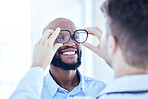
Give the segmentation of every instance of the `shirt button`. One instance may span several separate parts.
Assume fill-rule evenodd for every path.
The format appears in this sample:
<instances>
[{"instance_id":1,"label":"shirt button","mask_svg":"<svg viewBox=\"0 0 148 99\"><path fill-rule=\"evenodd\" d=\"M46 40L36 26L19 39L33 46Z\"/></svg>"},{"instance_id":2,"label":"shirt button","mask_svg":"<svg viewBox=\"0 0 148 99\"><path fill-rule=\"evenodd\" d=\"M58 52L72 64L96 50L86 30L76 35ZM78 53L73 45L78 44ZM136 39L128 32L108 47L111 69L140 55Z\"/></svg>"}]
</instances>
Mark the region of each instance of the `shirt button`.
<instances>
[{"instance_id":1,"label":"shirt button","mask_svg":"<svg viewBox=\"0 0 148 99\"><path fill-rule=\"evenodd\" d=\"M60 87L58 90L61 91Z\"/></svg>"},{"instance_id":2,"label":"shirt button","mask_svg":"<svg viewBox=\"0 0 148 99\"><path fill-rule=\"evenodd\" d=\"M69 94L68 96L67 94L67 99L71 99Z\"/></svg>"}]
</instances>

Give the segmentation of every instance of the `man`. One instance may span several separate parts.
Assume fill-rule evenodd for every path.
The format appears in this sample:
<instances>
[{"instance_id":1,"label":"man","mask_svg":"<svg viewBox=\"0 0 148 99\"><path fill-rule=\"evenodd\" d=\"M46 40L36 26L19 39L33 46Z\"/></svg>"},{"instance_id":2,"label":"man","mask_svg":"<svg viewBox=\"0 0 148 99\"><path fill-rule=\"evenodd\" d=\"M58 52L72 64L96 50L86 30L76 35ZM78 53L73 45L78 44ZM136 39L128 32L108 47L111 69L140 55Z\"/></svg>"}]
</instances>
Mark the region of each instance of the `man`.
<instances>
[{"instance_id":1,"label":"man","mask_svg":"<svg viewBox=\"0 0 148 99\"><path fill-rule=\"evenodd\" d=\"M103 82L81 75L77 68L81 65L81 55L82 53L80 43L82 43L86 41L87 37L88 34L86 30L76 30L76 27L73 22L67 19L63 18L59 18L54 20L45 28L45 32L43 36L39 42L40 45L37 44L34 53L34 60L32 66L32 68L26 75L32 74L29 72L32 71L38 67L40 67L44 69L46 68L48 64L47 63L51 62L50 67L49 73L45 76L43 83L43 86L41 95L41 99L66 99L71 97L80 96L89 96L96 97L103 90L106 85ZM38 83L35 83L32 88L37 88L36 96L34 91L26 93L28 94L27 96L31 98L33 97L30 93L34 93L35 96L39 98L40 96L40 90L42 86L42 77L43 79L42 72L40 77L38 73L38 75L41 80L37 79ZM22 86L21 82L25 82L24 79L20 82L20 83L16 89L16 91L12 94L11 99L13 99L14 96L15 98L20 90L21 93L19 86ZM49 51L51 50L52 46L56 46L57 51L55 53L55 49L48 54L47 49L51 49ZM44 43L48 42L43 40L45 40L49 39L51 43L49 44L50 48L47 47L49 46L45 46ZM79 35L81 34L79 33L84 33L81 35L83 35L85 39L80 39ZM63 47L59 47L58 43L63 43ZM36 79L35 77L31 77L28 79ZM46 53L49 58L50 59L46 59ZM54 52L55 54L53 58L54 59L51 58ZM55 29L59 27L61 29L60 31L57 29ZM53 32L55 36L51 39L53 34ZM57 32L60 32L58 36L57 36ZM30 85L26 87L31 87L31 83L30 86ZM45 51L44 53L40 51ZM27 79L27 77L23 77L26 79ZM52 54L49 57L48 55ZM54 40L56 36L56 40ZM42 42L43 44L44 46L42 46ZM41 70L38 71L41 72ZM40 83L41 85L38 84ZM28 95L30 94L31 96Z\"/></svg>"},{"instance_id":2,"label":"man","mask_svg":"<svg viewBox=\"0 0 148 99\"><path fill-rule=\"evenodd\" d=\"M80 74L80 73L77 69L81 64L81 55L82 53L80 44L76 38L75 37L77 36L76 33L78 34L78 30L76 30L76 27L73 22L67 19L63 18L60 18L53 20L46 28L45 30L51 29L54 30L58 27L60 27L61 31L59 35L63 35L61 36L63 37L64 34L69 35L66 33L71 32L71 38L69 34L70 39L67 39L70 41L64 41L67 43L61 42L63 43L64 43L63 46L58 49L53 58L50 65L50 69L49 72L44 79L44 84L43 86L41 98L44 99L56 98L57 99L66 99L67 97L82 96L87 96L85 95L93 96L95 97L105 86L105 84L103 82L94 80L94 79L86 77ZM63 38L60 37L59 36L55 42L56 44L58 39L61 41L62 39L66 40ZM64 30L68 30L68 31L64 31ZM79 32L83 32L82 30ZM82 35L85 36L85 34Z\"/></svg>"},{"instance_id":3,"label":"man","mask_svg":"<svg viewBox=\"0 0 148 99\"><path fill-rule=\"evenodd\" d=\"M105 59L108 64L114 69L115 73L115 81L113 81L110 85L105 88L97 98L100 99L148 99L148 46L148 0L107 0L104 4L103 10L106 16L107 21L106 22L107 33L103 35L100 45L96 47L88 43L85 43L84 46L85 46L93 51ZM100 41L101 36L101 32L96 29L90 28L86 30L90 33L93 33Z\"/></svg>"}]
</instances>

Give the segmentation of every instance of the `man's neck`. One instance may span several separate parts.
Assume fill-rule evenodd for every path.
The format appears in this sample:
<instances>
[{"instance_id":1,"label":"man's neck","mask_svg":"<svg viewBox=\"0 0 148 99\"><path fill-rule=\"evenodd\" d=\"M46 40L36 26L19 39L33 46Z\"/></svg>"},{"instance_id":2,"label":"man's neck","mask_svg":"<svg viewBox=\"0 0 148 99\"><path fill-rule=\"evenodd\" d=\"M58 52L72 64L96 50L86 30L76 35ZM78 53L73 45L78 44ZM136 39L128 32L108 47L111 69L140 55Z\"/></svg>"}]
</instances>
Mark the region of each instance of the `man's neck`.
<instances>
[{"instance_id":1,"label":"man's neck","mask_svg":"<svg viewBox=\"0 0 148 99\"><path fill-rule=\"evenodd\" d=\"M54 66L50 66L50 73L53 78L58 85L67 90L70 92L72 90L79 84L80 80L80 79L77 73L77 70L69 70L67 71L60 68Z\"/></svg>"},{"instance_id":2,"label":"man's neck","mask_svg":"<svg viewBox=\"0 0 148 99\"><path fill-rule=\"evenodd\" d=\"M115 74L115 78L117 78L129 75L143 74L148 74L148 68L140 68L140 66L132 66L128 64L124 61L120 61L120 62L118 65L117 63L115 67L114 65L115 69L114 67Z\"/></svg>"},{"instance_id":3,"label":"man's neck","mask_svg":"<svg viewBox=\"0 0 148 99\"><path fill-rule=\"evenodd\" d=\"M143 68L140 66L133 66L127 63L123 56L123 55L120 48L116 51L116 53L112 59L112 64L111 62L112 66L113 70L114 68L115 74L115 78L117 78L129 75L144 74L148 74L148 65L147 68Z\"/></svg>"}]
</instances>

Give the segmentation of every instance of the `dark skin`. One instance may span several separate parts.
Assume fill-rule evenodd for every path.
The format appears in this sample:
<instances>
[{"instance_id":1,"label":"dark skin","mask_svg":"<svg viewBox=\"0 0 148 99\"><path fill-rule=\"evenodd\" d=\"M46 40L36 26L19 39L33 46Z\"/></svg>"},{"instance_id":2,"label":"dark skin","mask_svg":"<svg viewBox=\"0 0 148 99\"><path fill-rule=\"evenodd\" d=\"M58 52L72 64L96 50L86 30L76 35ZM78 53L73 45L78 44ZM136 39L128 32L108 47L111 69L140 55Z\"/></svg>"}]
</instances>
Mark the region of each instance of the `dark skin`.
<instances>
[{"instance_id":1,"label":"dark skin","mask_svg":"<svg viewBox=\"0 0 148 99\"><path fill-rule=\"evenodd\" d=\"M50 72L53 78L58 85L70 92L72 90L79 84L80 80L80 79L77 73L77 70L69 70L67 71L60 68L56 67L51 64L50 67ZM70 30L72 32L76 30L76 28L74 24L70 20L63 18L59 18L53 21L48 25L46 29L51 29L55 30L58 26L61 30ZM73 55L63 55L56 52L56 55L60 56L60 58L61 58L63 62L68 63L73 63L77 62L78 55L77 54ZM59 48L60 49L61 49L65 46L72 46L79 49L81 48L79 44L74 41L73 39L69 39L71 40L67 43L62 45L64 46ZM73 49L71 49L66 49L66 51L69 51ZM56 40L55 43L57 43Z\"/></svg>"}]
</instances>

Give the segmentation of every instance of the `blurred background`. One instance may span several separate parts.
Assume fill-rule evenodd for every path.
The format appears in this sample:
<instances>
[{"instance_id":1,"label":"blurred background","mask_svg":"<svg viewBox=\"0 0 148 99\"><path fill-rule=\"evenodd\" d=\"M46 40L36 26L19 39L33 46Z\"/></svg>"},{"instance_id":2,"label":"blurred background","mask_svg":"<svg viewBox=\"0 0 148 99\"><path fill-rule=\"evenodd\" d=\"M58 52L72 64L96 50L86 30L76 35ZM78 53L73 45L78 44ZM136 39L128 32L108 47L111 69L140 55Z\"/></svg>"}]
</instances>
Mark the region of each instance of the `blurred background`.
<instances>
[{"instance_id":1,"label":"blurred background","mask_svg":"<svg viewBox=\"0 0 148 99\"><path fill-rule=\"evenodd\" d=\"M14 89L20 80L29 68L30 68L32 59L32 55L35 43L39 40L42 35L42 32L44 28L48 23L57 18L60 17L68 18L74 22L78 29L82 29L88 27L99 26L105 34L105 19L100 9L101 6L104 0L0 0L0 94L0 99L8 99ZM82 64L79 68L80 72L84 75L106 82L108 85L114 78L114 73L112 69L106 64L104 60L100 58L90 50L82 46ZM97 39L94 37L89 36L87 42L91 43L96 45Z\"/></svg>"}]
</instances>

